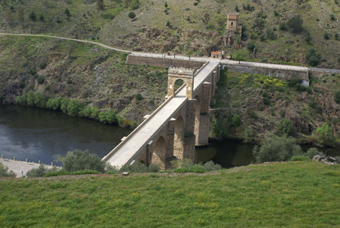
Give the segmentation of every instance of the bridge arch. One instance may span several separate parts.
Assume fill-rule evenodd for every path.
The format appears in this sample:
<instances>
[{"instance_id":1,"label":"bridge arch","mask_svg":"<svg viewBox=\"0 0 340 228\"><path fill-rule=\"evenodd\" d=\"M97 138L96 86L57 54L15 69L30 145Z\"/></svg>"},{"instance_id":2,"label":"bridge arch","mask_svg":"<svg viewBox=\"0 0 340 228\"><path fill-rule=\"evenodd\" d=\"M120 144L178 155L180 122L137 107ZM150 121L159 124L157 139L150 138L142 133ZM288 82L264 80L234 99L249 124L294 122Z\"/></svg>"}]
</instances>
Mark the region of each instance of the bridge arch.
<instances>
[{"instance_id":1,"label":"bridge arch","mask_svg":"<svg viewBox=\"0 0 340 228\"><path fill-rule=\"evenodd\" d=\"M151 159L151 163L157 164L159 165L161 170L165 170L166 166L166 142L163 136L160 136L156 142L155 146L152 153Z\"/></svg>"},{"instance_id":2,"label":"bridge arch","mask_svg":"<svg viewBox=\"0 0 340 228\"><path fill-rule=\"evenodd\" d=\"M174 98L176 90L175 85L176 81L180 79L186 84L186 97L188 97L188 99L192 99L194 76L194 69L180 68L170 67L168 73L168 86L167 97L173 96Z\"/></svg>"}]
</instances>

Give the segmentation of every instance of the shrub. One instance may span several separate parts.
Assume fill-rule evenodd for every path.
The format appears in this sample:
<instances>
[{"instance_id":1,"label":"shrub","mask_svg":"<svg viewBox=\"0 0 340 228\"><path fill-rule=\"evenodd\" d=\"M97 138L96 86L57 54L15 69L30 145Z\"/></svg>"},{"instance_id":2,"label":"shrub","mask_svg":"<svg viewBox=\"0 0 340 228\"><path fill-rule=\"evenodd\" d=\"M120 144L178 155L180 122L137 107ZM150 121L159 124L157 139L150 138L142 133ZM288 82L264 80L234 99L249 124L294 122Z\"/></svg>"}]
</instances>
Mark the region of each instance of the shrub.
<instances>
[{"instance_id":1,"label":"shrub","mask_svg":"<svg viewBox=\"0 0 340 228\"><path fill-rule=\"evenodd\" d=\"M340 91L336 91L334 97L334 101L338 104L340 104Z\"/></svg>"},{"instance_id":2,"label":"shrub","mask_svg":"<svg viewBox=\"0 0 340 228\"><path fill-rule=\"evenodd\" d=\"M238 7L238 5L235 6L235 11L238 12L240 11Z\"/></svg>"},{"instance_id":3,"label":"shrub","mask_svg":"<svg viewBox=\"0 0 340 228\"><path fill-rule=\"evenodd\" d=\"M274 12L274 16L279 16L279 14L275 9Z\"/></svg>"},{"instance_id":4,"label":"shrub","mask_svg":"<svg viewBox=\"0 0 340 228\"><path fill-rule=\"evenodd\" d=\"M35 95L33 91L29 91L27 94L27 105L30 106L34 106L35 104Z\"/></svg>"},{"instance_id":5,"label":"shrub","mask_svg":"<svg viewBox=\"0 0 340 228\"><path fill-rule=\"evenodd\" d=\"M325 155L316 148L309 148L306 153L305 156L306 156L310 159L314 159L312 158L316 155L320 155L323 156Z\"/></svg>"},{"instance_id":6,"label":"shrub","mask_svg":"<svg viewBox=\"0 0 340 228\"><path fill-rule=\"evenodd\" d=\"M281 137L276 137L262 140L261 142L261 146L255 146L253 150L253 154L256 159L256 163L260 163L272 161L285 161L289 160L293 156L301 155L302 151L300 146L296 145L297 140L291 137L283 136Z\"/></svg>"},{"instance_id":7,"label":"shrub","mask_svg":"<svg viewBox=\"0 0 340 228\"><path fill-rule=\"evenodd\" d=\"M169 7L168 6L167 1L164 5L165 8Z\"/></svg>"},{"instance_id":8,"label":"shrub","mask_svg":"<svg viewBox=\"0 0 340 228\"><path fill-rule=\"evenodd\" d=\"M37 80L38 84L43 84L45 79L44 80L44 76L40 75L37 77Z\"/></svg>"},{"instance_id":9,"label":"shrub","mask_svg":"<svg viewBox=\"0 0 340 228\"><path fill-rule=\"evenodd\" d=\"M44 95L43 95L38 92L36 93L35 94L34 99L34 103L36 107L43 108L47 107L46 106L46 105L48 98Z\"/></svg>"},{"instance_id":10,"label":"shrub","mask_svg":"<svg viewBox=\"0 0 340 228\"><path fill-rule=\"evenodd\" d=\"M320 64L321 56L321 54L317 52L314 48L310 48L305 54L305 56L307 60L308 64L310 64L312 66L316 66Z\"/></svg>"},{"instance_id":11,"label":"shrub","mask_svg":"<svg viewBox=\"0 0 340 228\"><path fill-rule=\"evenodd\" d=\"M15 101L20 104L23 105L25 105L27 101L27 97L26 93L24 93L20 96L16 97Z\"/></svg>"},{"instance_id":12,"label":"shrub","mask_svg":"<svg viewBox=\"0 0 340 228\"><path fill-rule=\"evenodd\" d=\"M26 176L29 177L44 177L47 173L51 172L55 172L58 170L54 167L51 169L49 169L42 164L37 168L34 168L28 171L27 170Z\"/></svg>"},{"instance_id":13,"label":"shrub","mask_svg":"<svg viewBox=\"0 0 340 228\"><path fill-rule=\"evenodd\" d=\"M233 127L237 127L241 125L241 120L240 115L235 114L232 118L231 123L231 124Z\"/></svg>"},{"instance_id":14,"label":"shrub","mask_svg":"<svg viewBox=\"0 0 340 228\"><path fill-rule=\"evenodd\" d=\"M113 124L118 122L117 116L115 112L113 112L115 111L111 109L107 112L106 113L106 120L108 124Z\"/></svg>"},{"instance_id":15,"label":"shrub","mask_svg":"<svg viewBox=\"0 0 340 228\"><path fill-rule=\"evenodd\" d=\"M253 42L248 42L247 47L247 49L250 51L248 52L253 52L255 47L255 43Z\"/></svg>"},{"instance_id":16,"label":"shrub","mask_svg":"<svg viewBox=\"0 0 340 228\"><path fill-rule=\"evenodd\" d=\"M29 18L33 21L37 20L36 19L36 13L35 15L34 11L31 11L30 15L29 13Z\"/></svg>"},{"instance_id":17,"label":"shrub","mask_svg":"<svg viewBox=\"0 0 340 228\"><path fill-rule=\"evenodd\" d=\"M198 5L198 2L195 2L193 3L195 7L196 6Z\"/></svg>"},{"instance_id":18,"label":"shrub","mask_svg":"<svg viewBox=\"0 0 340 228\"><path fill-rule=\"evenodd\" d=\"M228 118L217 118L216 122L212 124L212 131L214 135L218 138L223 138L230 134L229 127L229 122Z\"/></svg>"},{"instance_id":19,"label":"shrub","mask_svg":"<svg viewBox=\"0 0 340 228\"><path fill-rule=\"evenodd\" d=\"M291 161L310 161L310 159L308 157L304 156L300 156L302 155L298 156L293 156L291 159Z\"/></svg>"},{"instance_id":20,"label":"shrub","mask_svg":"<svg viewBox=\"0 0 340 228\"><path fill-rule=\"evenodd\" d=\"M267 29L266 32L267 38L269 38L271 40L277 39L276 38L274 31L271 29Z\"/></svg>"},{"instance_id":21,"label":"shrub","mask_svg":"<svg viewBox=\"0 0 340 228\"><path fill-rule=\"evenodd\" d=\"M60 109L63 111L61 112L67 113L67 108L70 101L70 99L68 98L64 98L61 100L61 104Z\"/></svg>"},{"instance_id":22,"label":"shrub","mask_svg":"<svg viewBox=\"0 0 340 228\"><path fill-rule=\"evenodd\" d=\"M312 37L308 31L305 36L305 40L307 43L311 43L310 42L312 39Z\"/></svg>"},{"instance_id":23,"label":"shrub","mask_svg":"<svg viewBox=\"0 0 340 228\"><path fill-rule=\"evenodd\" d=\"M213 164L215 163L213 161L210 161L206 162L203 166L206 172L215 171L221 170L222 169L221 165L217 164Z\"/></svg>"},{"instance_id":24,"label":"shrub","mask_svg":"<svg viewBox=\"0 0 340 228\"><path fill-rule=\"evenodd\" d=\"M82 151L77 149L73 151L69 151L64 157L60 155L56 155L56 160L62 162L62 166L64 170L69 172L73 172L81 170L95 170L99 172L104 173L105 169L105 162L100 159L96 154L92 153L88 150L86 150Z\"/></svg>"},{"instance_id":25,"label":"shrub","mask_svg":"<svg viewBox=\"0 0 340 228\"><path fill-rule=\"evenodd\" d=\"M81 110L82 109L82 105L80 101L75 99L71 100L68 104L67 109L67 113L72 116L77 116Z\"/></svg>"},{"instance_id":26,"label":"shrub","mask_svg":"<svg viewBox=\"0 0 340 228\"><path fill-rule=\"evenodd\" d=\"M280 30L286 31L288 29L286 23L282 22L280 22L279 27Z\"/></svg>"},{"instance_id":27,"label":"shrub","mask_svg":"<svg viewBox=\"0 0 340 228\"><path fill-rule=\"evenodd\" d=\"M40 69L45 69L47 65L45 62L43 62L39 64Z\"/></svg>"},{"instance_id":28,"label":"shrub","mask_svg":"<svg viewBox=\"0 0 340 228\"><path fill-rule=\"evenodd\" d=\"M293 18L289 19L289 21L287 23L288 27L295 33L298 33L302 31L303 29L302 25L303 23L303 19L299 16L294 16Z\"/></svg>"},{"instance_id":29,"label":"shrub","mask_svg":"<svg viewBox=\"0 0 340 228\"><path fill-rule=\"evenodd\" d=\"M337 33L335 33L335 39L337 40L339 36L339 34ZM339 57L338 60L340 63Z\"/></svg>"},{"instance_id":30,"label":"shrub","mask_svg":"<svg viewBox=\"0 0 340 228\"><path fill-rule=\"evenodd\" d=\"M139 93L135 95L135 97L136 101L141 101L143 98L143 96Z\"/></svg>"},{"instance_id":31,"label":"shrub","mask_svg":"<svg viewBox=\"0 0 340 228\"><path fill-rule=\"evenodd\" d=\"M328 126L327 124L323 124L322 126L317 128L316 133L318 137L318 138L321 142L322 143L330 144L334 143L335 139L333 134L333 130L332 127Z\"/></svg>"},{"instance_id":32,"label":"shrub","mask_svg":"<svg viewBox=\"0 0 340 228\"><path fill-rule=\"evenodd\" d=\"M68 79L66 80L67 84L72 84L72 80L70 79Z\"/></svg>"},{"instance_id":33,"label":"shrub","mask_svg":"<svg viewBox=\"0 0 340 228\"><path fill-rule=\"evenodd\" d=\"M16 174L11 170L7 170L10 169L6 166L4 166L0 161L0 177L16 177Z\"/></svg>"},{"instance_id":34,"label":"shrub","mask_svg":"<svg viewBox=\"0 0 340 228\"><path fill-rule=\"evenodd\" d=\"M291 134L294 130L294 128L292 123L289 119L281 118L279 122L277 126L276 125L277 130L279 130L280 131L282 135L287 135Z\"/></svg>"},{"instance_id":35,"label":"shrub","mask_svg":"<svg viewBox=\"0 0 340 228\"><path fill-rule=\"evenodd\" d=\"M270 99L267 97L263 97L263 103L266 105L270 105Z\"/></svg>"},{"instance_id":36,"label":"shrub","mask_svg":"<svg viewBox=\"0 0 340 228\"><path fill-rule=\"evenodd\" d=\"M128 17L132 19L136 17L136 14L134 12L130 12L128 15Z\"/></svg>"},{"instance_id":37,"label":"shrub","mask_svg":"<svg viewBox=\"0 0 340 228\"><path fill-rule=\"evenodd\" d=\"M330 14L330 19L333 21L337 20L336 19L334 15L335 14Z\"/></svg>"},{"instance_id":38,"label":"shrub","mask_svg":"<svg viewBox=\"0 0 340 228\"><path fill-rule=\"evenodd\" d=\"M324 37L327 41L330 37L329 32L328 34L326 30L324 33Z\"/></svg>"},{"instance_id":39,"label":"shrub","mask_svg":"<svg viewBox=\"0 0 340 228\"><path fill-rule=\"evenodd\" d=\"M46 84L45 91L49 91L50 90L50 86L51 86L49 83L47 86Z\"/></svg>"},{"instance_id":40,"label":"shrub","mask_svg":"<svg viewBox=\"0 0 340 228\"><path fill-rule=\"evenodd\" d=\"M263 43L266 39L266 38L265 34L261 34L260 37L260 39Z\"/></svg>"},{"instance_id":41,"label":"shrub","mask_svg":"<svg viewBox=\"0 0 340 228\"><path fill-rule=\"evenodd\" d=\"M240 49L242 50L237 50L232 53L231 56L231 57L233 60L244 61L248 58L248 54L245 49Z\"/></svg>"}]
</instances>

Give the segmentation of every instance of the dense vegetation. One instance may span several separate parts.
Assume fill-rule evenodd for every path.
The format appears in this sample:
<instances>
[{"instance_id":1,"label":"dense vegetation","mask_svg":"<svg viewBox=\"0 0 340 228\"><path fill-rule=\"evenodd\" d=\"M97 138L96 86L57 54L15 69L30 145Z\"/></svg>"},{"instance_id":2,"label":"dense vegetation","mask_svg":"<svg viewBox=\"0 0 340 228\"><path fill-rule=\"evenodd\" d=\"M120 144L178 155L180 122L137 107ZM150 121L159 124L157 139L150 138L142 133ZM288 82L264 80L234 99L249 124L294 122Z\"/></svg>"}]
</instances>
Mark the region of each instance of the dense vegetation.
<instances>
[{"instance_id":1,"label":"dense vegetation","mask_svg":"<svg viewBox=\"0 0 340 228\"><path fill-rule=\"evenodd\" d=\"M303 227L308 226L331 227L340 223L338 203L340 199L339 184L340 166L331 166L314 162L288 162L282 163L259 165L254 165L219 171L215 173L194 175L172 174L141 174L124 177L120 175L96 175L34 179L1 180L0 185L1 196L0 221L3 227L20 226L42 226L46 227L55 226L87 226L96 227L107 226L108 222L113 221L115 226L123 227L199 227L203 226L224 227Z\"/></svg>"}]
</instances>

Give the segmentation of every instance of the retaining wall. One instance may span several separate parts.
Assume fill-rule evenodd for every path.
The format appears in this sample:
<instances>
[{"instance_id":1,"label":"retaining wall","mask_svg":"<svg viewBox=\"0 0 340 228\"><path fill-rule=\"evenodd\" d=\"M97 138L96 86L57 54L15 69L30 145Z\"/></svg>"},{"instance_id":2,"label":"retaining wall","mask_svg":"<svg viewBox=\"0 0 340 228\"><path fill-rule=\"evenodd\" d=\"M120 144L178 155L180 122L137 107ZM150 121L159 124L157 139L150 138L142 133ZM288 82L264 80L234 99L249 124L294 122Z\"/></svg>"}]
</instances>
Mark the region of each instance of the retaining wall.
<instances>
[{"instance_id":1,"label":"retaining wall","mask_svg":"<svg viewBox=\"0 0 340 228\"><path fill-rule=\"evenodd\" d=\"M277 77L281 77L288 80L292 77L296 77L305 80L309 82L309 78L308 69L304 70L285 69L281 68L252 66L246 65L248 63L233 64L229 64L221 63L228 68L228 71L235 72L245 73L260 74L272 76Z\"/></svg>"},{"instance_id":2,"label":"retaining wall","mask_svg":"<svg viewBox=\"0 0 340 228\"><path fill-rule=\"evenodd\" d=\"M139 65L146 65L158 67L166 67L164 68L171 66L175 67L196 68L201 68L205 62L175 59L170 59L170 57L164 58L145 57L141 56L128 55L126 63L128 64Z\"/></svg>"}]
</instances>

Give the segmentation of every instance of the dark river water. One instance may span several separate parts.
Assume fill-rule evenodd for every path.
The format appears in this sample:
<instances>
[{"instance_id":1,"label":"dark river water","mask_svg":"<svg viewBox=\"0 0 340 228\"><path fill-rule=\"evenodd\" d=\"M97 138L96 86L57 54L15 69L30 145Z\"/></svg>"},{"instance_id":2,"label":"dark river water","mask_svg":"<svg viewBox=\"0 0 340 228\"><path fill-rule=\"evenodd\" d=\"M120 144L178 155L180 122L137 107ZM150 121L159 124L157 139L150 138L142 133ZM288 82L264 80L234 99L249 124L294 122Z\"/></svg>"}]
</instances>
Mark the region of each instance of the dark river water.
<instances>
[{"instance_id":1,"label":"dark river water","mask_svg":"<svg viewBox=\"0 0 340 228\"><path fill-rule=\"evenodd\" d=\"M109 152L120 142L121 138L129 134L132 130L110 125L104 125L97 121L80 118L74 118L67 116L60 112L12 105L0 105L0 155L4 155L5 158L11 158L15 157L20 160L39 161L46 163L54 162L54 155L59 154L64 155L69 151L76 149L84 150L88 149L96 154L101 158ZM253 161L252 150L254 145L250 143L244 143L230 140L210 142L209 146L196 148L197 160L203 162L211 160L227 168L229 167L247 165ZM339 149L329 149L326 154L335 155L340 155ZM306 151L310 146L305 146L302 148ZM328 149L322 148L323 152Z\"/></svg>"}]
</instances>

